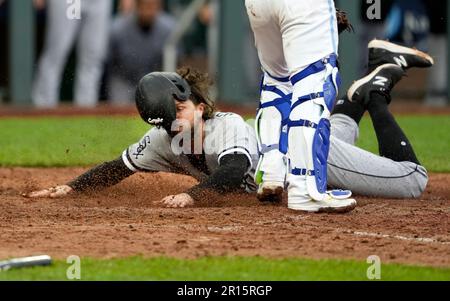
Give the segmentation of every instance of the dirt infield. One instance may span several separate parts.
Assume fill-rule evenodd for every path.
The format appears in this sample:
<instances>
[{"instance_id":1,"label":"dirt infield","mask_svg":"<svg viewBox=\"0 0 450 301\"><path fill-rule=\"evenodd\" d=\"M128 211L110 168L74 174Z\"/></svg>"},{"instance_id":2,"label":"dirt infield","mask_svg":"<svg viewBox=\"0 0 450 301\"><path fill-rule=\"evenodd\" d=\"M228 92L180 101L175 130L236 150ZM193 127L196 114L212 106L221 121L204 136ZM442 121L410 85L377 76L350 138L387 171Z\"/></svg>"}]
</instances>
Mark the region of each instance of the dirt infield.
<instances>
[{"instance_id":1,"label":"dirt infield","mask_svg":"<svg viewBox=\"0 0 450 301\"><path fill-rule=\"evenodd\" d=\"M47 169L3 168L0 173L0 258L45 253L61 259L73 255L107 258L135 255L190 258L212 255L256 255L278 258L288 257L366 259L370 255L379 255L383 262L389 262L450 267L450 175L432 174L428 189L421 200L371 200L358 197L359 207L351 213L344 215L304 214L288 210L285 204L277 206L259 204L253 195L209 196L195 208L183 209L164 209L154 202L167 195L180 192L194 184L195 180L189 177L167 174L137 174L118 185L101 193L86 195L77 195L63 199L30 200L21 197L20 193L47 186L65 182L85 170L81 168Z\"/></svg>"}]
</instances>

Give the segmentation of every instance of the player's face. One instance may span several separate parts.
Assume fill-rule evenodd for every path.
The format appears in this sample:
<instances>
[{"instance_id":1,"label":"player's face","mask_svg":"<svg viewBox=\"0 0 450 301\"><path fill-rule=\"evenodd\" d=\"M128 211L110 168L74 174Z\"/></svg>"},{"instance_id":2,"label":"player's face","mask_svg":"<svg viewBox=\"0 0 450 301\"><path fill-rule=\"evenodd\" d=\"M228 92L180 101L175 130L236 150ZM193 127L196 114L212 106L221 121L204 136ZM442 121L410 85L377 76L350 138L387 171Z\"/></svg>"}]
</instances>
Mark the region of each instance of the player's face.
<instances>
[{"instance_id":1,"label":"player's face","mask_svg":"<svg viewBox=\"0 0 450 301\"><path fill-rule=\"evenodd\" d=\"M195 105L191 100L188 100L183 102L179 101L176 101L176 119L183 122L180 124L186 123L190 125L191 131L196 126L195 123L201 121L204 111L204 104ZM183 131L185 130L182 126L179 131Z\"/></svg>"},{"instance_id":2,"label":"player's face","mask_svg":"<svg viewBox=\"0 0 450 301\"><path fill-rule=\"evenodd\" d=\"M137 1L137 13L139 21L140 24L150 26L160 12L161 8L161 5L160 0L139 0L141 1Z\"/></svg>"}]
</instances>

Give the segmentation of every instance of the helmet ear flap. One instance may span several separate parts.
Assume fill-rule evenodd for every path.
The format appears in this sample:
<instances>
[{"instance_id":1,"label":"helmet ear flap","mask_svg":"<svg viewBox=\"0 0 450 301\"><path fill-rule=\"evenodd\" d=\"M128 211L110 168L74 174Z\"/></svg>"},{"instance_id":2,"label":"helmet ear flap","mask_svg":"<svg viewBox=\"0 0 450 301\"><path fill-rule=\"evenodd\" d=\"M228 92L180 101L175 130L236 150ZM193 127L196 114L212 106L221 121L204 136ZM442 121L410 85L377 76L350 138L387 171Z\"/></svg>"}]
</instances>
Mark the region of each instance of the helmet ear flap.
<instances>
[{"instance_id":1,"label":"helmet ear flap","mask_svg":"<svg viewBox=\"0 0 450 301\"><path fill-rule=\"evenodd\" d=\"M172 94L166 94L165 96L161 96L163 100L156 105L153 112L152 116L146 121L151 125L164 128L170 135L173 122L176 120L176 110L175 99ZM151 117L156 116L156 119Z\"/></svg>"},{"instance_id":2,"label":"helmet ear flap","mask_svg":"<svg viewBox=\"0 0 450 301\"><path fill-rule=\"evenodd\" d=\"M135 99L136 105L139 113L144 122L157 127L162 127L170 134L173 121L175 121L176 117L175 95L177 95L177 87L161 73L151 73L141 79L136 90Z\"/></svg>"},{"instance_id":3,"label":"helmet ear flap","mask_svg":"<svg viewBox=\"0 0 450 301\"><path fill-rule=\"evenodd\" d=\"M176 120L176 107L175 100L173 96L174 95L167 95L167 99L165 104L162 109L164 112L165 120L162 121L162 126L170 135L171 131L173 122Z\"/></svg>"}]
</instances>

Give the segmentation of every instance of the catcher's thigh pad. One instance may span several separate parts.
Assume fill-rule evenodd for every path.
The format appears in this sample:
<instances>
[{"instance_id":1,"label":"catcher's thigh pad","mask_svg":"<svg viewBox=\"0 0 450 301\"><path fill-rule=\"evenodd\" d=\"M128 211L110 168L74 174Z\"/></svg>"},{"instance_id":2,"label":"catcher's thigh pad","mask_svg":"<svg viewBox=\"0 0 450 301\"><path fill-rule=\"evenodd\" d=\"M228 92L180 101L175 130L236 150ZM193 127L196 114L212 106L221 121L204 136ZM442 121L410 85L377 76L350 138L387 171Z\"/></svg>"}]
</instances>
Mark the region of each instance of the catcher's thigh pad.
<instances>
[{"instance_id":1,"label":"catcher's thigh pad","mask_svg":"<svg viewBox=\"0 0 450 301\"><path fill-rule=\"evenodd\" d=\"M327 186L327 162L329 150L330 128L329 118L337 95L339 83L339 75L337 65L337 57L333 54L309 66L300 72L291 77L291 81L294 87L290 119L288 123L289 136L289 174L288 178L289 184L289 197L309 197L319 201L325 199Z\"/></svg>"},{"instance_id":2,"label":"catcher's thigh pad","mask_svg":"<svg viewBox=\"0 0 450 301\"><path fill-rule=\"evenodd\" d=\"M289 79L276 79L266 74L263 78L261 86L261 100L255 124L256 133L260 155L260 160L258 165L256 178L259 185L263 181L269 181L284 182L286 171L286 161L285 157L288 147L288 123L291 110L292 86Z\"/></svg>"}]
</instances>

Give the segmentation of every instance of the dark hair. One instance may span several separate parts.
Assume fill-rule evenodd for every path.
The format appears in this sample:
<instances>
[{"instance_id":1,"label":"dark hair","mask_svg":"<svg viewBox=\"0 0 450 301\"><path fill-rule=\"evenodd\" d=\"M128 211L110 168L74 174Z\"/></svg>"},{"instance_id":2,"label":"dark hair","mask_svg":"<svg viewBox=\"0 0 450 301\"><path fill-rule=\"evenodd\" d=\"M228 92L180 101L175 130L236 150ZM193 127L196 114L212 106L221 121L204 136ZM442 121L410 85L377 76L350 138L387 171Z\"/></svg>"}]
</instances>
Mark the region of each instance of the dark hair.
<instances>
[{"instance_id":1,"label":"dark hair","mask_svg":"<svg viewBox=\"0 0 450 301\"><path fill-rule=\"evenodd\" d=\"M212 81L207 73L203 73L198 70L191 68L187 67L183 67L179 69L178 68L177 73L181 76L187 81L191 88L191 100L195 105L204 104L205 106L205 110L203 114L203 119L207 120L212 118L216 110L216 106L215 102L211 99L209 93L209 89L212 84Z\"/></svg>"}]
</instances>

